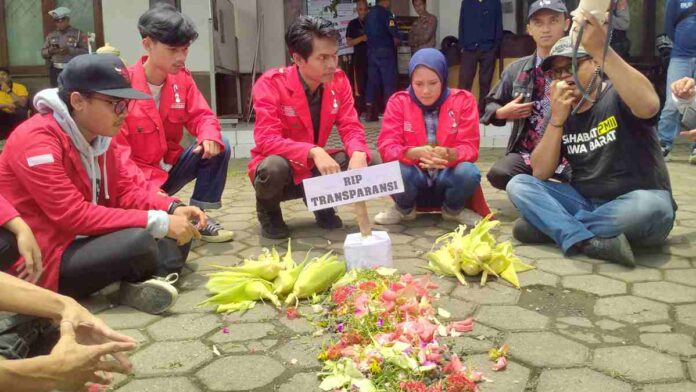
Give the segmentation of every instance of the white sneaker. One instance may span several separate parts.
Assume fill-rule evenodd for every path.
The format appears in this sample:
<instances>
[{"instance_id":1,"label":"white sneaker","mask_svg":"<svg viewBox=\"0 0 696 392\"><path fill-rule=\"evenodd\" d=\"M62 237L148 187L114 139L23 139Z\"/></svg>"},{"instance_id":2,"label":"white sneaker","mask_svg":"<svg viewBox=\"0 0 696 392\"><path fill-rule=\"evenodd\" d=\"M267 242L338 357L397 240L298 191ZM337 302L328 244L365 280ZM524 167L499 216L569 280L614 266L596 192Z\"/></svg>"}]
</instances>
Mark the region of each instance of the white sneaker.
<instances>
[{"instance_id":1,"label":"white sneaker","mask_svg":"<svg viewBox=\"0 0 696 392\"><path fill-rule=\"evenodd\" d=\"M454 214L450 213L443 209L442 214L443 219L457 222L465 225L468 227L472 227L479 223L484 217L469 209L464 209L458 213Z\"/></svg>"},{"instance_id":2,"label":"white sneaker","mask_svg":"<svg viewBox=\"0 0 696 392\"><path fill-rule=\"evenodd\" d=\"M163 277L156 277L143 282L136 283L124 282L121 283L119 297L121 305L125 305L150 314L160 314L171 308L176 302L178 295L178 290L172 285L180 278L176 272Z\"/></svg>"},{"instance_id":3,"label":"white sneaker","mask_svg":"<svg viewBox=\"0 0 696 392\"><path fill-rule=\"evenodd\" d=\"M397 224L404 220L408 221L416 219L416 214L415 209L412 209L410 213L406 214L399 210L396 206L392 206L386 211L378 213L375 217L375 223L382 225L390 225Z\"/></svg>"}]
</instances>

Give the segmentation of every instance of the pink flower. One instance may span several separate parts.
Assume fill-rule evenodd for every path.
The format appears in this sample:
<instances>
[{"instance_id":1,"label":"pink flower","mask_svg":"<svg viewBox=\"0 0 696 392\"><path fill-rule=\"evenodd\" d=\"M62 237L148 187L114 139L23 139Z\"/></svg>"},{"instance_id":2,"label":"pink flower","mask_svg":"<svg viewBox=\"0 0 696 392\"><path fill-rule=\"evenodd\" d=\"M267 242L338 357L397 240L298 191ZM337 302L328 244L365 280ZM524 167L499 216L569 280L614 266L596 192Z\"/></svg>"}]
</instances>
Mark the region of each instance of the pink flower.
<instances>
[{"instance_id":1,"label":"pink flower","mask_svg":"<svg viewBox=\"0 0 696 392\"><path fill-rule=\"evenodd\" d=\"M353 293L355 287L351 286L342 286L340 287L339 287L335 290L334 291L332 295L332 300L335 304L340 305L346 300L349 295Z\"/></svg>"},{"instance_id":2,"label":"pink flower","mask_svg":"<svg viewBox=\"0 0 696 392\"><path fill-rule=\"evenodd\" d=\"M496 371L500 371L505 369L507 365L507 358L504 356L502 356L498 358L495 365L493 366L493 370Z\"/></svg>"},{"instance_id":3,"label":"pink flower","mask_svg":"<svg viewBox=\"0 0 696 392\"><path fill-rule=\"evenodd\" d=\"M472 318L467 319L462 321L452 322L449 326L458 332L469 332L473 330L473 322Z\"/></svg>"},{"instance_id":4,"label":"pink flower","mask_svg":"<svg viewBox=\"0 0 696 392\"><path fill-rule=\"evenodd\" d=\"M395 301L397 297L397 293L389 289L385 289L380 297L383 302L393 302Z\"/></svg>"},{"instance_id":5,"label":"pink flower","mask_svg":"<svg viewBox=\"0 0 696 392\"><path fill-rule=\"evenodd\" d=\"M477 383L482 381L483 379L483 373L478 371L471 371L469 375L469 379L472 381Z\"/></svg>"},{"instance_id":6,"label":"pink flower","mask_svg":"<svg viewBox=\"0 0 696 392\"><path fill-rule=\"evenodd\" d=\"M225 326L224 328L223 326L222 333L225 334L229 334L230 332L230 331L229 327Z\"/></svg>"},{"instance_id":7,"label":"pink flower","mask_svg":"<svg viewBox=\"0 0 696 392\"><path fill-rule=\"evenodd\" d=\"M419 309L418 302L414 299L416 298L412 298L407 301L407 302L400 306L399 305L399 310L403 313L409 314L414 316L419 315Z\"/></svg>"},{"instance_id":8,"label":"pink flower","mask_svg":"<svg viewBox=\"0 0 696 392\"><path fill-rule=\"evenodd\" d=\"M466 369L465 368L459 359L457 354L453 354L451 358L449 363L443 369L445 373L450 374L458 373L462 372Z\"/></svg>"},{"instance_id":9,"label":"pink flower","mask_svg":"<svg viewBox=\"0 0 696 392\"><path fill-rule=\"evenodd\" d=\"M288 307L286 311L286 315L287 319L292 320L298 318L299 315L296 307Z\"/></svg>"},{"instance_id":10,"label":"pink flower","mask_svg":"<svg viewBox=\"0 0 696 392\"><path fill-rule=\"evenodd\" d=\"M366 293L361 293L355 300L355 317L360 318L367 314L369 310L368 307L370 299Z\"/></svg>"},{"instance_id":11,"label":"pink flower","mask_svg":"<svg viewBox=\"0 0 696 392\"><path fill-rule=\"evenodd\" d=\"M427 387L423 382L417 381L409 381L405 382L401 382L400 387L404 392L427 392Z\"/></svg>"}]
</instances>

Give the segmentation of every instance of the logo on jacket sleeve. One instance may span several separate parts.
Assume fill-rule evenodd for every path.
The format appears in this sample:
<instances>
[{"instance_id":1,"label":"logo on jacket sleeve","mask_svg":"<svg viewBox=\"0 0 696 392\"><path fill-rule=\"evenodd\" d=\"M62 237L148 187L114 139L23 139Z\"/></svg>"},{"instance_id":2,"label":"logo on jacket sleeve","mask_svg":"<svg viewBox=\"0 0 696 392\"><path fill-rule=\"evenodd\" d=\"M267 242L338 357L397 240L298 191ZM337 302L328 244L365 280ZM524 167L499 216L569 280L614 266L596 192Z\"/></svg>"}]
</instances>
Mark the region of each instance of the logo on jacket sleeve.
<instances>
[{"instance_id":1,"label":"logo on jacket sleeve","mask_svg":"<svg viewBox=\"0 0 696 392\"><path fill-rule=\"evenodd\" d=\"M294 107L286 105L282 105L281 108L282 114L289 117L296 117L297 115L296 111L295 111Z\"/></svg>"}]
</instances>

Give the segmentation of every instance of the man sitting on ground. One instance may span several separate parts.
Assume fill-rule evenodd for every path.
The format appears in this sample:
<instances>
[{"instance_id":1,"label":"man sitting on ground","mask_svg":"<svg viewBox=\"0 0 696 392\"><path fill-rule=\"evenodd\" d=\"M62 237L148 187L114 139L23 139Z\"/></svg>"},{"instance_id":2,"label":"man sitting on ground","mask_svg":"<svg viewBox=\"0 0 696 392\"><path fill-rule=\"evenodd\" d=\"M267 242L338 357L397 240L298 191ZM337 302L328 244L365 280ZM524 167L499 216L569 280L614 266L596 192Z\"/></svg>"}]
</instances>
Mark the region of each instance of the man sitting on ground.
<instances>
[{"instance_id":1,"label":"man sitting on ground","mask_svg":"<svg viewBox=\"0 0 696 392\"><path fill-rule=\"evenodd\" d=\"M587 12L581 11L576 20L585 26L581 47L577 51L577 80L588 92L586 97L575 83L572 71L573 48L569 36L558 41L541 67L554 73L551 116L544 135L530 157L533 175L522 174L513 178L507 185L508 195L523 217L513 228L514 237L525 243L553 241L565 252L579 251L591 257L634 266L635 260L631 245L646 246L663 243L673 227L676 206L672 198L670 181L652 121L659 111L659 99L649 80L626 62L610 47L605 58L606 27L600 25L596 18ZM562 158L566 158L574 169L570 184L549 181ZM602 64L609 81L602 83ZM571 114L573 107L577 107L577 114Z\"/></svg>"},{"instance_id":2,"label":"man sitting on ground","mask_svg":"<svg viewBox=\"0 0 696 392\"><path fill-rule=\"evenodd\" d=\"M531 5L528 16L527 30L536 43L537 50L533 55L519 59L510 65L504 70L500 81L485 99L485 110L480 121L487 125L503 126L508 121L514 121L505 156L496 161L487 173L488 180L493 187L504 190L508 182L517 174L531 174L530 155L542 137L550 114L550 86L552 82L551 75L541 70L541 64L557 41L564 36L570 25L566 7L562 0L544 1L540 0ZM567 179L567 166L561 165L554 177Z\"/></svg>"},{"instance_id":3,"label":"man sitting on ground","mask_svg":"<svg viewBox=\"0 0 696 392\"><path fill-rule=\"evenodd\" d=\"M199 37L191 19L178 11L172 5L160 4L142 14L138 22L143 47L148 53L128 68L133 88L150 95L152 99L136 101L116 141L136 163L142 173L136 173L140 184L153 190L174 195L193 179L197 180L189 203L204 210L221 209L221 197L224 190L231 151L229 143L222 135L219 121L198 89L191 74L185 67L189 46ZM232 240L233 232L224 229L212 219L208 218L208 225L201 230L201 239L210 242L224 242ZM184 126L197 141L184 150L181 146Z\"/></svg>"},{"instance_id":4,"label":"man sitting on ground","mask_svg":"<svg viewBox=\"0 0 696 392\"><path fill-rule=\"evenodd\" d=\"M127 72L121 60L114 55L80 55L70 61L59 77L59 88L43 90L35 96L34 105L39 113L18 127L0 157L0 192L15 208L35 234L43 255L43 272L37 282L40 286L77 298L86 296L113 283L120 282L120 303L154 314L162 313L173 305L177 297L177 291L171 284L185 263L192 238L200 236L190 220L205 224L205 215L199 208L182 206L177 199L162 196L138 187L119 154L121 150L111 144L111 138L117 135L127 114L130 100L150 97L131 88ZM9 251L0 254L0 264L11 265L9 273L20 276L26 269L25 260ZM154 275L160 279L150 279Z\"/></svg>"},{"instance_id":5,"label":"man sitting on ground","mask_svg":"<svg viewBox=\"0 0 696 392\"><path fill-rule=\"evenodd\" d=\"M253 101L256 118L254 131L255 145L251 152L252 159L248 167L248 173L256 192L257 215L260 223L262 235L267 238L285 238L289 236L289 230L283 218L280 206L281 201L305 197L301 181L314 176L338 173L342 170L366 167L371 154L366 144L364 129L357 117L350 83L344 72L337 68L338 33L329 22L319 18L300 16L288 29L285 40L295 65L267 71L255 84L253 90ZM316 224L325 229L342 228L342 221L336 214L334 208L315 211ZM346 150L324 150L333 126L336 126Z\"/></svg>"}]
</instances>

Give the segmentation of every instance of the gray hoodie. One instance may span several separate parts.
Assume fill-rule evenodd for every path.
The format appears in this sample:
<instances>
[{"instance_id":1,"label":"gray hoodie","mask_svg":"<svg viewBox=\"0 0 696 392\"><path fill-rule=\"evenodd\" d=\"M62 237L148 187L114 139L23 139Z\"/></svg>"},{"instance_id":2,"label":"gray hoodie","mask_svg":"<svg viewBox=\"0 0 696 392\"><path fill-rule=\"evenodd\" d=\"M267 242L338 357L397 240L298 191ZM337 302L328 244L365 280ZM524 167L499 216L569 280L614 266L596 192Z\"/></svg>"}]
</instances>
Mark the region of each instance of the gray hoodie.
<instances>
[{"instance_id":1,"label":"gray hoodie","mask_svg":"<svg viewBox=\"0 0 696 392\"><path fill-rule=\"evenodd\" d=\"M51 113L61 128L70 138L72 143L78 151L82 162L90 179L92 191L92 204L97 205L98 199L98 181L103 181L104 185L105 199L109 199L106 164L107 160L103 160L104 166L100 167L98 157L107 153L112 137L98 136L89 144L80 131L77 125L70 115L67 107L57 94L57 88L43 90L36 94L33 102L36 109L42 114ZM156 238L162 238L168 233L169 217L165 211L149 210L148 217L147 230Z\"/></svg>"}]
</instances>

